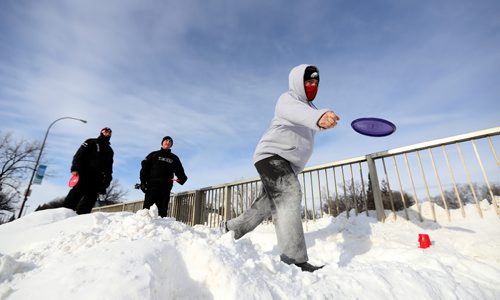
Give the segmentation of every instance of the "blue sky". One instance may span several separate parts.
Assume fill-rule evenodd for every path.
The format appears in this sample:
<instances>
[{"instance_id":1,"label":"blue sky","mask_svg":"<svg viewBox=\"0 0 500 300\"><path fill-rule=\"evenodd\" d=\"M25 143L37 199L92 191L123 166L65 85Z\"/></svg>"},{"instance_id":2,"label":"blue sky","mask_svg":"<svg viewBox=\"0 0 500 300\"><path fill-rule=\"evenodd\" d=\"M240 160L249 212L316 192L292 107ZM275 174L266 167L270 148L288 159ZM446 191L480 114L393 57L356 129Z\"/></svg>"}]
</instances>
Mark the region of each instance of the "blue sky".
<instances>
[{"instance_id":1,"label":"blue sky","mask_svg":"<svg viewBox=\"0 0 500 300\"><path fill-rule=\"evenodd\" d=\"M59 117L68 116L88 120L87 124L64 119L52 127L44 153L51 176L35 187L28 203L30 208L66 194L72 156L84 139L97 136L101 127L108 126L113 129L112 145L115 151L114 177L129 191L128 199L140 199L143 194L131 188L138 180L140 162L149 152L159 149L162 137L169 134L174 140L173 152L181 158L189 178L185 186L174 186L174 193L256 176L251 156L257 142L270 123L277 98L288 89L288 74L291 68L302 63L316 64L320 69L321 83L315 105L320 108L332 108L342 119L338 128L317 134L315 151L308 165L319 164L500 125L500 1L253 1L137 1L48 1L2 0L0 7L0 131L14 133L17 138L41 141L49 124ZM359 135L350 128L351 120L368 116L388 118L398 126L396 133L385 138L372 138Z\"/></svg>"}]
</instances>

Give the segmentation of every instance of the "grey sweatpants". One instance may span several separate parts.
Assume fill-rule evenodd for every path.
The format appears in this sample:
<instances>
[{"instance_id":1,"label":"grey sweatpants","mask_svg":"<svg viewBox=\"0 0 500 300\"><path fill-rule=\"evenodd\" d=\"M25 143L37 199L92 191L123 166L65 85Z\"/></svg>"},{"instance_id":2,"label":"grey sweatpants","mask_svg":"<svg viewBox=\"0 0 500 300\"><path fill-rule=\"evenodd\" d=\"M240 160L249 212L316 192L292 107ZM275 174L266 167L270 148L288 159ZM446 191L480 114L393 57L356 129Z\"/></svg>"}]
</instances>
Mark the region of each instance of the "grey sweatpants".
<instances>
[{"instance_id":1,"label":"grey sweatpants","mask_svg":"<svg viewBox=\"0 0 500 300\"><path fill-rule=\"evenodd\" d=\"M262 190L260 194L254 201L249 209L236 218L229 220L227 224L228 229L235 232L235 238L238 239L254 229L264 220L272 216L274 221L276 234L279 248L282 252L281 257L282 261L289 264L306 262L308 259L301 217L301 201L302 195L299 181L296 175L293 171L289 162L279 156L276 155L260 161L254 164L262 180Z\"/></svg>"}]
</instances>

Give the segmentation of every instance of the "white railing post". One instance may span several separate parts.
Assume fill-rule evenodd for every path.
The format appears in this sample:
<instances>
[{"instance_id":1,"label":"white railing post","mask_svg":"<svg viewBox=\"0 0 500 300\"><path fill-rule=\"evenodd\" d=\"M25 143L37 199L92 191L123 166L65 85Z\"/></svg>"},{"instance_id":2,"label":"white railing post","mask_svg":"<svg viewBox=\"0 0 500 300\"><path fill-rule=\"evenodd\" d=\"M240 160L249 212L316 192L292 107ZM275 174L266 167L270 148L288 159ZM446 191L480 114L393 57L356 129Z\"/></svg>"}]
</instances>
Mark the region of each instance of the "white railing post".
<instances>
[{"instance_id":1,"label":"white railing post","mask_svg":"<svg viewBox=\"0 0 500 300\"><path fill-rule=\"evenodd\" d=\"M229 185L225 185L224 188L224 196L223 200L224 210L224 220L226 221L232 218L230 212L231 214L230 206L231 198L230 193L230 189Z\"/></svg>"},{"instance_id":2,"label":"white railing post","mask_svg":"<svg viewBox=\"0 0 500 300\"><path fill-rule=\"evenodd\" d=\"M369 170L369 174L371 182L371 186L373 194L375 207L376 209L377 217L378 221L383 222L385 221L385 214L383 204L379 182L375 163L371 155L367 155L366 157Z\"/></svg>"}]
</instances>

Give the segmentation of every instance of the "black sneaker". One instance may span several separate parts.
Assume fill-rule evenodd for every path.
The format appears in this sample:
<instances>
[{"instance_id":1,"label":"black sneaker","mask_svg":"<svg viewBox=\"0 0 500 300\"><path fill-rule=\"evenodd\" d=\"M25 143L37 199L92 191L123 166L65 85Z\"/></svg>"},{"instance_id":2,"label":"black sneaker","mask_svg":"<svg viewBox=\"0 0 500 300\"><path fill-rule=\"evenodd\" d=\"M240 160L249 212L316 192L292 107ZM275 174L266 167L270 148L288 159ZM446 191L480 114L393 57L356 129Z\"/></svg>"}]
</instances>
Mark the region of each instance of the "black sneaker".
<instances>
[{"instance_id":1,"label":"black sneaker","mask_svg":"<svg viewBox=\"0 0 500 300\"><path fill-rule=\"evenodd\" d=\"M219 229L222 234L224 234L228 232L229 231L227 227L227 221L221 221L219 224Z\"/></svg>"},{"instance_id":2,"label":"black sneaker","mask_svg":"<svg viewBox=\"0 0 500 300\"><path fill-rule=\"evenodd\" d=\"M303 263L296 263L295 265L299 267L302 271L313 272L320 269L324 267L324 265L320 266L314 266L308 263L309 262L305 262Z\"/></svg>"}]
</instances>

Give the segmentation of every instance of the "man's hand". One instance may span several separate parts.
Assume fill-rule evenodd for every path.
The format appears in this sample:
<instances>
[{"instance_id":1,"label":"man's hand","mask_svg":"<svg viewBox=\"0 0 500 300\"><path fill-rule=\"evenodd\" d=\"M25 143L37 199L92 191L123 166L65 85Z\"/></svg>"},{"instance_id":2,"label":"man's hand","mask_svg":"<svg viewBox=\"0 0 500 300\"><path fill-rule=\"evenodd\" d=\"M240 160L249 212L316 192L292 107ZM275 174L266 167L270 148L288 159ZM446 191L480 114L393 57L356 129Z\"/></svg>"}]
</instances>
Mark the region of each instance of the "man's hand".
<instances>
[{"instance_id":1,"label":"man's hand","mask_svg":"<svg viewBox=\"0 0 500 300\"><path fill-rule=\"evenodd\" d=\"M341 119L332 111L328 111L322 115L318 122L318 126L325 129L332 128L337 125L337 121Z\"/></svg>"}]
</instances>

